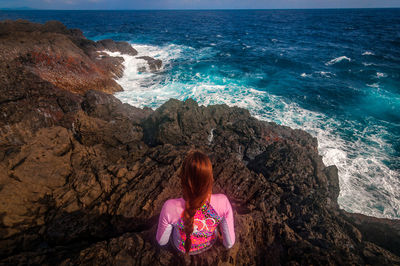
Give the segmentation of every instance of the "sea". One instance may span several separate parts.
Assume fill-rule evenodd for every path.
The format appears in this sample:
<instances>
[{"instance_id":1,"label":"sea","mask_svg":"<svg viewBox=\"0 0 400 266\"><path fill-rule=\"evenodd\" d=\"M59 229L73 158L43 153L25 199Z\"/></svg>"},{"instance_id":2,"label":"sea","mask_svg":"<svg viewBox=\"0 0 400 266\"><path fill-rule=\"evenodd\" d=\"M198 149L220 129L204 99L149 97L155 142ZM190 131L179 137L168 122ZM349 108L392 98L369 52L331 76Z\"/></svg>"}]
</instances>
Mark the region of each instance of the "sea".
<instances>
[{"instance_id":1,"label":"sea","mask_svg":"<svg viewBox=\"0 0 400 266\"><path fill-rule=\"evenodd\" d=\"M379 217L400 219L400 9L303 9L297 10L176 10L140 11L0 11L0 20L19 18L41 23L51 20L59 20L68 27L81 29L87 38L97 40L110 38L116 41L127 41L142 55L146 55L163 60L163 68L154 74L143 70L146 61L123 54L125 69L124 76L117 81L125 90L114 95L122 101L138 107L148 106L155 109L171 98L183 100L193 98L201 105L224 104L246 108L258 119L305 130L318 139L319 151L326 165L337 165L339 172L340 193L338 201L343 210Z\"/></svg>"}]
</instances>

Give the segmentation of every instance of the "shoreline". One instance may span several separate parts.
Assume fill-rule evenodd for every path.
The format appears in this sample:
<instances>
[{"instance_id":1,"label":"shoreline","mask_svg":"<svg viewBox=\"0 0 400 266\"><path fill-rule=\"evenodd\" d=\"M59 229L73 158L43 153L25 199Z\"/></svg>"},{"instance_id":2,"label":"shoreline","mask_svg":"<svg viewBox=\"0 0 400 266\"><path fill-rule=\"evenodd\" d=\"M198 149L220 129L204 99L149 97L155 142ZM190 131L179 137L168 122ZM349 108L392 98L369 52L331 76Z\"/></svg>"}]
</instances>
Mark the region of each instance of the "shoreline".
<instances>
[{"instance_id":1,"label":"shoreline","mask_svg":"<svg viewBox=\"0 0 400 266\"><path fill-rule=\"evenodd\" d=\"M334 121L332 126L324 130L320 128L328 126L322 121L334 120L321 113L305 109L293 103L287 103L282 98L252 88L246 89L243 95L237 95L233 92L224 92L227 86L204 83L197 85L181 83L172 80L170 84L158 85L158 75L163 76L157 72L145 74L143 78L140 72L135 72L137 65L129 60L129 64L123 63L127 72L122 78L116 80L120 86L126 90L113 94L123 102L139 108L147 105L155 110L169 99L164 97L163 91L167 90L166 97L172 92L175 99L184 100L188 98L192 98L198 101L200 105L225 104L231 107L236 106L248 109L254 117L261 120L303 130L318 138L318 148L325 164L330 165L336 165L339 169L340 183L343 189L339 195L341 209L354 213L358 213L379 218L394 219L400 219L390 210L395 209L395 202L389 202L390 198L382 198L383 206L388 207L389 211L383 212L372 206L367 208L363 205L372 205L376 199L373 195L373 191L368 193L364 190L356 190L355 181L350 181L356 176L368 175L364 173L359 173L360 169L366 169L370 167L380 168L392 179L396 180L396 172L390 169L377 160L369 166L365 162L372 159L367 157L359 157L348 150L357 149L351 145L339 135L334 134L335 129L341 126ZM153 56L157 56L168 64L180 58L174 55L183 47L174 47L170 44L159 47L154 45L150 45L130 43L133 48L140 47L141 53L146 55L146 49ZM264 105L257 96L263 94L274 102L283 102L286 107L282 117L269 113L262 113L244 101L236 100L236 98L249 98L248 102L257 102L256 107ZM169 57L165 54L165 49L178 49L172 52L173 56ZM185 87L188 92L174 91L176 87ZM338 57L330 61L348 60L342 57ZM295 124L295 120L304 121L305 125ZM194 94L189 91L198 90L202 93ZM152 85L139 85L143 81ZM357 181L360 187L366 182ZM311 125L307 119L316 120ZM219 100L211 99L218 94ZM354 199L363 203L354 204ZM126 56L126 59L130 60L134 57ZM213 93L208 96L208 88ZM155 91L155 93L150 93L149 88ZM379 189L378 184L371 183ZM162 49L157 53L156 48ZM391 189L384 188L383 192ZM230 102L233 98L237 102ZM154 78L157 82L151 83ZM394 180L391 184L395 187ZM231 96L226 94L236 95Z\"/></svg>"}]
</instances>

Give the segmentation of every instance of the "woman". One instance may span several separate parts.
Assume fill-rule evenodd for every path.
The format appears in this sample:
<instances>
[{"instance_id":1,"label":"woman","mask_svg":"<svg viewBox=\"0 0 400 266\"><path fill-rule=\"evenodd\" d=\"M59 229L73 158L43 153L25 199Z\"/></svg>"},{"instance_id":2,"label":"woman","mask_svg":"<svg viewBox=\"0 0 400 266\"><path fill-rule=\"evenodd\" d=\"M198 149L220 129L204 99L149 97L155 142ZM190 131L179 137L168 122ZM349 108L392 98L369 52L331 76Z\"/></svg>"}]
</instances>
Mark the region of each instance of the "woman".
<instances>
[{"instance_id":1,"label":"woman","mask_svg":"<svg viewBox=\"0 0 400 266\"><path fill-rule=\"evenodd\" d=\"M156 238L160 245L166 245L172 232L173 245L180 251L187 254L192 255L200 253L210 248L215 242L217 238L217 227L219 226L222 232L223 240L223 245L227 248L231 248L235 242L235 238L232 207L227 197L223 194L212 194L213 179L212 166L211 162L208 156L198 151L190 151L186 157L183 163L180 175L183 194L183 198L171 199L165 202L161 211Z\"/></svg>"}]
</instances>

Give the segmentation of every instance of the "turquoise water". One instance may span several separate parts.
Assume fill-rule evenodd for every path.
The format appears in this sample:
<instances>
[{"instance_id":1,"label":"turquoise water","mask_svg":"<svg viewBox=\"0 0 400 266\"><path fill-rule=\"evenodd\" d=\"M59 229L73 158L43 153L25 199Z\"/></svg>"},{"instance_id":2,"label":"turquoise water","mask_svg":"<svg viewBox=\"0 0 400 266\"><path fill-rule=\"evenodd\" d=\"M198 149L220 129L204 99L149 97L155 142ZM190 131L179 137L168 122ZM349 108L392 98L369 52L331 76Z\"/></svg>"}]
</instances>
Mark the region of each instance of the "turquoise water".
<instances>
[{"instance_id":1,"label":"turquoise water","mask_svg":"<svg viewBox=\"0 0 400 266\"><path fill-rule=\"evenodd\" d=\"M123 77L118 81L126 90L115 95L123 101L139 107L147 106L156 108L170 98L184 99L191 97L205 105L220 103L247 108L257 118L305 130L318 138L320 152L326 165L335 164L339 168L340 188L339 205L346 210L379 217L400 218L400 26L400 9L336 9L332 10L254 10L220 11L36 11L0 12L0 19L24 18L39 22L56 19L71 27L80 28L88 38L95 40L107 38L128 41L143 55L149 55L163 60L163 69L156 73L138 73L138 67L145 65L144 61L124 55L126 69Z\"/></svg>"}]
</instances>

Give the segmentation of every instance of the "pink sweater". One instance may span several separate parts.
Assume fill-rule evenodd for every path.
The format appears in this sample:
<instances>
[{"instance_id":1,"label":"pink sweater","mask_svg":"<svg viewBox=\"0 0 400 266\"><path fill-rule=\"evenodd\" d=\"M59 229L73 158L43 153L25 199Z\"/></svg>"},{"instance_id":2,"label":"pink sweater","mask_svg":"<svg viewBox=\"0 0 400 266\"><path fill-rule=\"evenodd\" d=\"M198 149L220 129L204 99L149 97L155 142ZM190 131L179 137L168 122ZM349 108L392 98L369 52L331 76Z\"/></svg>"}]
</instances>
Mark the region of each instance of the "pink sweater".
<instances>
[{"instance_id":1,"label":"pink sweater","mask_svg":"<svg viewBox=\"0 0 400 266\"><path fill-rule=\"evenodd\" d=\"M210 202L206 202L196 213L194 217L194 230L191 236L192 242L192 247L188 254L197 254L207 249L212 246L216 239L216 229L219 225L223 236L223 245L227 248L231 248L235 242L233 214L231 205L227 197L223 194L212 194L211 197ZM185 206L185 201L181 198L169 199L164 204L160 214L156 238L160 245L165 245L168 243L171 233L173 234L173 243L178 250L184 252L184 244L186 236L184 232L182 216Z\"/></svg>"}]
</instances>

